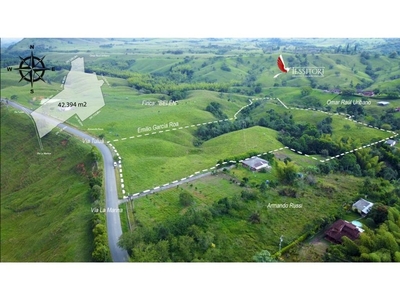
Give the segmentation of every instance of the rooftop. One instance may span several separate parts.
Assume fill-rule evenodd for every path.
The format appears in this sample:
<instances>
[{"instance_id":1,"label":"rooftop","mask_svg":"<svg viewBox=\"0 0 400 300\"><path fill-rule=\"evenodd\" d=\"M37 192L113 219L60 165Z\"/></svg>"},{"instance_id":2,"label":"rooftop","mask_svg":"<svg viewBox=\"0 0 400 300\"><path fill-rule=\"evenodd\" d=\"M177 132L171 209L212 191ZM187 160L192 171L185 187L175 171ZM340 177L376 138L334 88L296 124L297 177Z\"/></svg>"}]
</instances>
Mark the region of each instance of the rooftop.
<instances>
[{"instance_id":1,"label":"rooftop","mask_svg":"<svg viewBox=\"0 0 400 300\"><path fill-rule=\"evenodd\" d=\"M250 168L258 170L262 168L270 167L268 161L265 160L258 157L253 157L248 159L247 159L242 162L242 163Z\"/></svg>"},{"instance_id":2,"label":"rooftop","mask_svg":"<svg viewBox=\"0 0 400 300\"><path fill-rule=\"evenodd\" d=\"M390 103L386 101L380 101L376 103L379 105L389 105Z\"/></svg>"},{"instance_id":3,"label":"rooftop","mask_svg":"<svg viewBox=\"0 0 400 300\"><path fill-rule=\"evenodd\" d=\"M352 240L356 239L359 237L360 231L357 226L347 221L339 219L325 232L325 237L329 240L336 243L341 243L342 241L342 237L345 236Z\"/></svg>"},{"instance_id":4,"label":"rooftop","mask_svg":"<svg viewBox=\"0 0 400 300\"><path fill-rule=\"evenodd\" d=\"M396 141L391 139L389 139L384 143L391 146L392 146L396 144Z\"/></svg>"},{"instance_id":5,"label":"rooftop","mask_svg":"<svg viewBox=\"0 0 400 300\"><path fill-rule=\"evenodd\" d=\"M366 200L362 198L355 202L352 207L357 209L359 211L365 214L367 214L369 212L373 205L373 203Z\"/></svg>"}]
</instances>

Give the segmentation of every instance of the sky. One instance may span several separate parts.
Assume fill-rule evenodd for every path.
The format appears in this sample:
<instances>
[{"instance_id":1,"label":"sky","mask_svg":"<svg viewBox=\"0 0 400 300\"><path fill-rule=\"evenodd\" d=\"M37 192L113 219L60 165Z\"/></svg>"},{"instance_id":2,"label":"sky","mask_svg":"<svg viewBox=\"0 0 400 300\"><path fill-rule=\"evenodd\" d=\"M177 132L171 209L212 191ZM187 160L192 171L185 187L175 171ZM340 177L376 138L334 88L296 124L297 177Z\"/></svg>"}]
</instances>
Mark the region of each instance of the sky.
<instances>
[{"instance_id":1,"label":"sky","mask_svg":"<svg viewBox=\"0 0 400 300\"><path fill-rule=\"evenodd\" d=\"M0 6L3 13L0 19L0 37L174 37L243 37L247 38L262 37L399 37L398 24L398 10L394 8L390 0L381 0L374 5L343 0L327 1L307 0L266 1L248 0L240 2L232 2L213 0L192 1L172 0L167 1L157 0L135 1L130 4L122 0L92 3L88 1L69 0L54 6L54 1L42 0L30 1L22 0L20 1L8 1Z\"/></svg>"}]
</instances>

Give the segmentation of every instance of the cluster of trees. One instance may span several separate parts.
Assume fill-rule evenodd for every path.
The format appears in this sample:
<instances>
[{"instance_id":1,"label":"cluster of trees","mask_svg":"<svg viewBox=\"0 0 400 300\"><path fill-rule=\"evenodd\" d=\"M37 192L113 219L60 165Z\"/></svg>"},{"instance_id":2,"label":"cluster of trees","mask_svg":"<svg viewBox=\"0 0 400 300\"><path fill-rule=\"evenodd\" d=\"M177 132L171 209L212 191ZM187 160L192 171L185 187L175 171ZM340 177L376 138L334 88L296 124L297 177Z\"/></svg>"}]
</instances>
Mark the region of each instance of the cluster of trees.
<instances>
[{"instance_id":1,"label":"cluster of trees","mask_svg":"<svg viewBox=\"0 0 400 300\"><path fill-rule=\"evenodd\" d=\"M220 103L216 102L212 102L206 107L206 111L207 111L213 114L216 118L220 119L224 119L228 118L226 114L221 110L222 105Z\"/></svg>"},{"instance_id":2,"label":"cluster of trees","mask_svg":"<svg viewBox=\"0 0 400 300\"><path fill-rule=\"evenodd\" d=\"M224 62L221 66L221 70L228 72L231 72L231 68Z\"/></svg>"},{"instance_id":3,"label":"cluster of trees","mask_svg":"<svg viewBox=\"0 0 400 300\"><path fill-rule=\"evenodd\" d=\"M208 209L201 209L190 206L184 214L178 216L174 219L151 226L142 226L137 220L133 230L122 235L118 244L127 250L133 261L140 262L189 262L202 257L208 257L207 252L212 252L212 245L214 241L214 234L207 229L207 222L213 217ZM179 198L184 198L187 196L183 196ZM188 203L181 203L185 205Z\"/></svg>"},{"instance_id":4,"label":"cluster of trees","mask_svg":"<svg viewBox=\"0 0 400 300\"><path fill-rule=\"evenodd\" d=\"M194 73L194 71L192 68L190 64L183 63L180 63L175 66L171 67L168 73L168 76L172 81L177 83L190 82Z\"/></svg>"},{"instance_id":5,"label":"cluster of trees","mask_svg":"<svg viewBox=\"0 0 400 300\"><path fill-rule=\"evenodd\" d=\"M380 147L373 147L371 150L371 154L379 157L379 160L384 163L384 166L378 174L378 176L383 178L387 180L394 180L399 178L400 170L400 152L395 148L384 144Z\"/></svg>"},{"instance_id":6,"label":"cluster of trees","mask_svg":"<svg viewBox=\"0 0 400 300\"><path fill-rule=\"evenodd\" d=\"M179 55L183 54L183 51L181 50L169 50L161 52L163 53L163 55L166 53L170 54Z\"/></svg>"},{"instance_id":7,"label":"cluster of trees","mask_svg":"<svg viewBox=\"0 0 400 300\"><path fill-rule=\"evenodd\" d=\"M374 126L374 127L378 127L389 130L400 130L400 118L396 117L396 114L399 114L399 112L396 112L394 108L390 108L392 109L385 110L384 114L382 116L378 117L376 115L375 119L374 117L368 118L368 124Z\"/></svg>"},{"instance_id":8,"label":"cluster of trees","mask_svg":"<svg viewBox=\"0 0 400 300\"><path fill-rule=\"evenodd\" d=\"M392 206L400 204L400 179L390 181L385 179L381 177L378 178L366 177L364 181L363 185L360 189L359 193L359 197L366 197L374 201L378 201L383 204L388 206Z\"/></svg>"},{"instance_id":9,"label":"cluster of trees","mask_svg":"<svg viewBox=\"0 0 400 300\"><path fill-rule=\"evenodd\" d=\"M92 171L88 174L90 190L90 194L92 202L92 209L93 213L92 224L92 231L94 239L93 249L92 254L92 260L98 262L102 262L111 261L111 257L109 249L108 244L107 234L105 224L106 224L105 215L104 213L100 213L101 209L102 202L102 190L103 192L102 183L102 169L98 167L101 156L97 148L93 146L90 153L90 158L93 165Z\"/></svg>"},{"instance_id":10,"label":"cluster of trees","mask_svg":"<svg viewBox=\"0 0 400 300\"><path fill-rule=\"evenodd\" d=\"M261 102L257 102L252 105L247 107L242 110L237 119L232 122L228 121L215 123L199 126L194 134L195 138L194 143L193 141L194 146L200 146L203 142L221 135L227 133L247 128L258 125L251 117L250 114L251 111L259 106ZM227 116L222 112L220 104L213 104L212 107L207 107L206 110L211 112L212 111L220 115Z\"/></svg>"},{"instance_id":11,"label":"cluster of trees","mask_svg":"<svg viewBox=\"0 0 400 300\"><path fill-rule=\"evenodd\" d=\"M128 251L133 261L138 262L180 262L203 261L232 261L234 256L230 244L226 239L223 234L216 233L211 225L213 219L229 216L235 218L243 218L243 215L247 216L246 219L249 223L256 223L261 220L257 216L257 212L249 212L244 202L258 200L258 194L251 191L243 190L242 194L229 198L225 197L215 202L209 207L197 206L192 195L187 192L182 190L179 195L179 203L186 208L185 212L165 221L152 225L143 225L136 219L133 230L122 235L118 244Z\"/></svg>"},{"instance_id":12,"label":"cluster of trees","mask_svg":"<svg viewBox=\"0 0 400 300\"><path fill-rule=\"evenodd\" d=\"M165 94L170 95L174 92L178 92L192 90L208 90L222 92L227 92L232 83L201 82L188 82L178 83L168 78L164 77L153 76L149 74L131 73L127 80L130 86L148 93L161 93ZM181 74L178 80L182 80L182 70L178 73ZM174 76L177 77L178 72L175 71Z\"/></svg>"},{"instance_id":13,"label":"cluster of trees","mask_svg":"<svg viewBox=\"0 0 400 300\"><path fill-rule=\"evenodd\" d=\"M390 100L393 99L398 99L400 96L400 90L399 86L394 88L389 89L385 89L379 90L381 89L375 89L373 90L375 94L379 94L380 96ZM341 95L346 96L351 96L355 95L357 91L356 89L363 89L369 86L368 82L365 84L357 84L355 88L353 88L351 84L350 87L349 87L341 89ZM354 106L361 106L359 105L352 104L350 110L355 109ZM366 72L368 75L368 70L370 70L367 66ZM362 105L360 111L364 111Z\"/></svg>"},{"instance_id":14,"label":"cluster of trees","mask_svg":"<svg viewBox=\"0 0 400 300\"><path fill-rule=\"evenodd\" d=\"M97 149L97 148L93 146L90 153L90 157L93 162L95 166L88 176L89 177L90 193L92 201L95 201L100 199L102 192L102 169L98 167L98 163L100 160L101 155Z\"/></svg>"},{"instance_id":15,"label":"cluster of trees","mask_svg":"<svg viewBox=\"0 0 400 300\"><path fill-rule=\"evenodd\" d=\"M343 243L338 245L333 245L329 247L323 260L331 262L342 262L346 261L359 262L400 262L400 212L398 208L394 207L389 207L386 211L386 217L382 224L377 229L373 230L367 227L364 228L365 231L361 234L359 238L353 241L346 237L342 238Z\"/></svg>"},{"instance_id":16,"label":"cluster of trees","mask_svg":"<svg viewBox=\"0 0 400 300\"><path fill-rule=\"evenodd\" d=\"M256 124L250 120L246 119L237 119L234 121L228 121L209 124L199 126L197 130L196 130L194 134L195 138L194 143L193 141L194 146L200 146L203 142L211 139L221 135L227 133L239 130L250 127Z\"/></svg>"},{"instance_id":17,"label":"cluster of trees","mask_svg":"<svg viewBox=\"0 0 400 300\"><path fill-rule=\"evenodd\" d=\"M337 53L352 54L356 54L358 50L359 44L357 43L354 44L354 46L350 46L350 45L348 42L345 46L339 45L339 46L335 48L334 52ZM367 52L363 52L362 54L363 56L363 53L367 53L368 54Z\"/></svg>"},{"instance_id":18,"label":"cluster of trees","mask_svg":"<svg viewBox=\"0 0 400 300\"><path fill-rule=\"evenodd\" d=\"M315 125L308 123L296 123L290 113L278 114L273 109L269 110L265 116L256 121L249 116L250 112L253 108L250 106L243 110L239 118L232 122L221 122L204 125L199 127L195 133L196 138L194 142L194 146L199 146L202 142L223 134L257 125L270 128L279 131L278 140L286 146L306 154L312 155L319 154L325 157L332 157L362 146L360 141L349 138L344 138L332 139L332 128L333 119L329 116L319 122ZM369 148L362 149L326 163L319 165L319 171L325 175L333 171L343 172L357 176L369 176L373 177L377 176L385 178L389 180L395 179L400 173L400 157L395 148L380 145ZM347 112L358 115L364 113L361 105L350 105L347 108ZM207 110L211 110L219 114L218 110L212 104ZM216 107L221 108L217 104Z\"/></svg>"},{"instance_id":19,"label":"cluster of trees","mask_svg":"<svg viewBox=\"0 0 400 300\"><path fill-rule=\"evenodd\" d=\"M361 149L353 153L344 155L343 158L331 160L318 166L320 173L327 174L331 172L343 172L357 176L379 177L386 180L392 181L398 179L400 172L400 153L395 148L384 145L379 145L369 148ZM344 151L349 151L353 147L360 144L351 142L349 138L347 143L339 143ZM346 141L344 138L340 141Z\"/></svg>"},{"instance_id":20,"label":"cluster of trees","mask_svg":"<svg viewBox=\"0 0 400 300\"><path fill-rule=\"evenodd\" d=\"M96 262L107 262L111 261L111 257L108 245L107 235L105 223L106 222L105 218L105 214L101 213L93 213L92 225L93 227L92 231L94 239L94 247L92 253L92 260ZM93 210L100 209L100 201L95 201L92 206Z\"/></svg>"},{"instance_id":21,"label":"cluster of trees","mask_svg":"<svg viewBox=\"0 0 400 300\"><path fill-rule=\"evenodd\" d=\"M316 126L308 123L302 124L295 124L291 115L287 114L280 116L271 110L268 115L259 121L259 125L269 127L279 131L278 141L289 147L310 155L319 154L326 157L338 155L361 146L360 141L349 138L342 138L335 140L329 135L332 134L332 118L328 117L317 123ZM321 173L327 173L334 171L344 172L358 176L382 176L389 179L395 178L399 174L398 165L400 160L399 155L394 154L395 150L388 147L379 148L374 146L374 152L369 149L365 149L359 150L353 154L348 154L339 159L332 160L319 166Z\"/></svg>"},{"instance_id":22,"label":"cluster of trees","mask_svg":"<svg viewBox=\"0 0 400 300\"><path fill-rule=\"evenodd\" d=\"M104 44L98 46L101 48L111 48L115 45L111 43L107 44Z\"/></svg>"},{"instance_id":23,"label":"cluster of trees","mask_svg":"<svg viewBox=\"0 0 400 300\"><path fill-rule=\"evenodd\" d=\"M291 161L290 160L287 160L283 161L275 161L274 168L273 168L278 180L284 184L293 184L294 182L298 177L299 167Z\"/></svg>"}]
</instances>

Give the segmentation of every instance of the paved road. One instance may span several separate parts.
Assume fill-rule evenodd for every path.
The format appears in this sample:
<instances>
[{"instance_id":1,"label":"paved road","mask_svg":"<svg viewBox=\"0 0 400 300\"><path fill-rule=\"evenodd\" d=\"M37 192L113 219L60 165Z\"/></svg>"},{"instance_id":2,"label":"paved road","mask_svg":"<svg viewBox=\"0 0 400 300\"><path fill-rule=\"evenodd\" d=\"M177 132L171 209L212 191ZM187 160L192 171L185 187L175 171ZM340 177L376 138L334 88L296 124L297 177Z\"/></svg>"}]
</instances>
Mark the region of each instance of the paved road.
<instances>
[{"instance_id":1,"label":"paved road","mask_svg":"<svg viewBox=\"0 0 400 300\"><path fill-rule=\"evenodd\" d=\"M43 115L46 121L55 123L60 128L64 131L78 138L84 139L88 141L98 148L102 155L104 163L105 185L106 209L107 230L108 234L109 246L113 262L125 262L129 260L129 257L127 251L118 247L117 243L122 233L120 218L118 207L118 199L116 182L115 173L113 165L113 157L110 149L103 143L98 143L98 139L95 138L75 128L69 126L49 116ZM30 115L32 110L14 102L8 100L8 105L9 105ZM0 100L6 102L5 98Z\"/></svg>"}]
</instances>

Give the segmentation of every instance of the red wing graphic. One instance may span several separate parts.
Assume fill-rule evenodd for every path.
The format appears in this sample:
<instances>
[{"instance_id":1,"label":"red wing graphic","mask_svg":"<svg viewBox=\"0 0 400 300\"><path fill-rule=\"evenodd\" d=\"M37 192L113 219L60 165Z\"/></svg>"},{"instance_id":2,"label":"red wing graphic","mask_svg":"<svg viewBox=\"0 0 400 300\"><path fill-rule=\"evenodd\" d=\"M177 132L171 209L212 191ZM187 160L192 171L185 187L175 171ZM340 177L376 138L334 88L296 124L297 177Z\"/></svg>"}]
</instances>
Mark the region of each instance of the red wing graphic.
<instances>
[{"instance_id":1,"label":"red wing graphic","mask_svg":"<svg viewBox=\"0 0 400 300\"><path fill-rule=\"evenodd\" d=\"M280 55L277 60L277 63L278 67L282 72L287 73L287 68L286 70L282 55Z\"/></svg>"}]
</instances>

